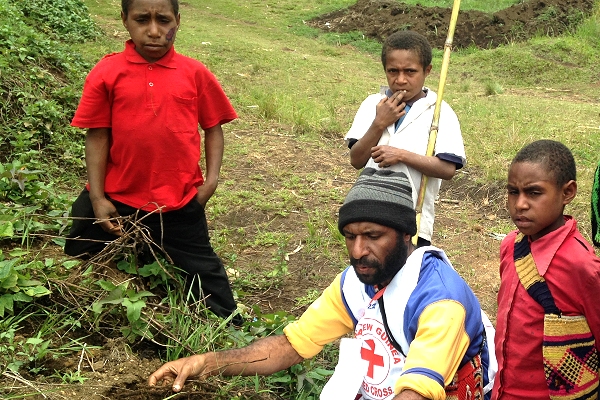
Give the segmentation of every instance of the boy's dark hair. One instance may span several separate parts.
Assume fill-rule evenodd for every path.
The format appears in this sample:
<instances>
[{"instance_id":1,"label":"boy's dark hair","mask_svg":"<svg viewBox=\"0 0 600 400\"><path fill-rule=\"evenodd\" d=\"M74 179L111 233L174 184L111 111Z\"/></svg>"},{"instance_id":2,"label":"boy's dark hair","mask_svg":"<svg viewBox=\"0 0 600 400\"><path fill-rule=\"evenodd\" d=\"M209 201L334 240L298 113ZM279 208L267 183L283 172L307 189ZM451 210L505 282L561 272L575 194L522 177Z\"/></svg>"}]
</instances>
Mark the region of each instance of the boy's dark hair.
<instances>
[{"instance_id":1,"label":"boy's dark hair","mask_svg":"<svg viewBox=\"0 0 600 400\"><path fill-rule=\"evenodd\" d=\"M432 49L427 39L422 35L413 31L397 31L386 38L382 47L381 59L384 69L386 68L387 53L394 50L407 50L414 51L419 57L423 70L432 63Z\"/></svg>"},{"instance_id":2,"label":"boy's dark hair","mask_svg":"<svg viewBox=\"0 0 600 400\"><path fill-rule=\"evenodd\" d=\"M121 0L122 11L126 18L128 16L128 12L130 7L134 0ZM179 4L178 0L170 0L173 10L175 16L179 15Z\"/></svg>"},{"instance_id":3,"label":"boy's dark hair","mask_svg":"<svg viewBox=\"0 0 600 400\"><path fill-rule=\"evenodd\" d=\"M576 166L574 158L571 151L563 144L559 142L551 140L538 140L527 145L521 149L513 159L511 164L522 162L526 162L543 164L547 171L553 174L559 186L563 185L571 180L576 180Z\"/></svg>"}]
</instances>

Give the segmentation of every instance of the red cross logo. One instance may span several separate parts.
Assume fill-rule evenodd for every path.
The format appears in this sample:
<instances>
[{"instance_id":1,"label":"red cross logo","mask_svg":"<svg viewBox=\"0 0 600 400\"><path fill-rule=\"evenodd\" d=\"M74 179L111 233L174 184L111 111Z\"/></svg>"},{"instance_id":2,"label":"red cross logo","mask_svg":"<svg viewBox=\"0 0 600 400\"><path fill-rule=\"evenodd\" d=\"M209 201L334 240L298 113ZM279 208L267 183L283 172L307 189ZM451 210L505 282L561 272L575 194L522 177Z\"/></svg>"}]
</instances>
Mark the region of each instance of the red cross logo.
<instances>
[{"instance_id":1,"label":"red cross logo","mask_svg":"<svg viewBox=\"0 0 600 400\"><path fill-rule=\"evenodd\" d=\"M361 358L369 362L369 368L368 366L367 376L373 380L374 368L375 366L379 366L384 367L384 360L382 356L375 354L375 343L373 339L369 339L365 340L365 344L369 347L368 349L364 347L361 348Z\"/></svg>"}]
</instances>

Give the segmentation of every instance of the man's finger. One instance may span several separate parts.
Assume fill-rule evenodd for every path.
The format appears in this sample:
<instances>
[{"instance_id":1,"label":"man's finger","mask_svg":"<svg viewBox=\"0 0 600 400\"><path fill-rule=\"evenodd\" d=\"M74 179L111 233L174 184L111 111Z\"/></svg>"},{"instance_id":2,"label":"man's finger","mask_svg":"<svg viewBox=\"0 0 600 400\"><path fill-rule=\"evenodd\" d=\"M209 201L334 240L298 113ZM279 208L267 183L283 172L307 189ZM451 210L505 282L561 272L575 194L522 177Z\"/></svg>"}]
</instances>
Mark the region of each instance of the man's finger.
<instances>
[{"instance_id":1,"label":"man's finger","mask_svg":"<svg viewBox=\"0 0 600 400\"><path fill-rule=\"evenodd\" d=\"M156 386L157 383L164 380L171 378L172 370L166 365L164 365L156 371L149 377L148 381L148 385L151 386Z\"/></svg>"},{"instance_id":2,"label":"man's finger","mask_svg":"<svg viewBox=\"0 0 600 400\"><path fill-rule=\"evenodd\" d=\"M173 383L172 390L175 392L179 392L183 387L188 377L192 374L193 370L193 366L186 363L182 367L178 374L173 368L171 371L176 377Z\"/></svg>"},{"instance_id":3,"label":"man's finger","mask_svg":"<svg viewBox=\"0 0 600 400\"><path fill-rule=\"evenodd\" d=\"M159 381L159 380L156 375L156 372L150 376L148 380L148 385L151 386L156 386L157 381Z\"/></svg>"},{"instance_id":4,"label":"man's finger","mask_svg":"<svg viewBox=\"0 0 600 400\"><path fill-rule=\"evenodd\" d=\"M123 234L123 233L120 226L118 226L113 228L112 228L109 233L113 234L117 236L122 236Z\"/></svg>"}]
</instances>

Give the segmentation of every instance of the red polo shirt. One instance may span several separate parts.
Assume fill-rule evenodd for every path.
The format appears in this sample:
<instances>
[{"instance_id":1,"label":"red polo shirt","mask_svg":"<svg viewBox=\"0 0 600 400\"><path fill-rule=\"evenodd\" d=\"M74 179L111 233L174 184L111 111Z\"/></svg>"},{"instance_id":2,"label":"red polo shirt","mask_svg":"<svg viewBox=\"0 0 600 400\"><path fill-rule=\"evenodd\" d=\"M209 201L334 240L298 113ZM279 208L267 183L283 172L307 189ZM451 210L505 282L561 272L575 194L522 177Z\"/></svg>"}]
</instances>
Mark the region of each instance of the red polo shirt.
<instances>
[{"instance_id":1,"label":"red polo shirt","mask_svg":"<svg viewBox=\"0 0 600 400\"><path fill-rule=\"evenodd\" d=\"M528 293L520 282L514 263L514 242L517 231L513 231L503 241L501 247L501 262L500 269L501 283L498 295L498 310L495 340L496 353L499 366L491 399L511 400L515 399L549 400L549 392L545 379L542 350L544 309ZM565 225L530 243L531 251L539 273L547 282L557 307L566 315L584 315L596 340L596 346L600 349L600 301L598 301L598 291L600 287L600 260L595 256L593 248L585 241L577 229L575 220L570 217L566 217Z\"/></svg>"},{"instance_id":2,"label":"red polo shirt","mask_svg":"<svg viewBox=\"0 0 600 400\"><path fill-rule=\"evenodd\" d=\"M107 55L92 69L86 79L81 100L71 125L82 128L111 128L110 150L105 179L105 192L113 199L133 207L151 211L161 206L164 211L179 209L189 202L197 193L196 187L203 183L203 176L199 164L201 153L201 145L198 123L204 130L228 122L238 117L216 78L202 63L176 53L173 47L162 59L150 64L136 52L134 43L129 39L123 52Z\"/></svg>"}]
</instances>

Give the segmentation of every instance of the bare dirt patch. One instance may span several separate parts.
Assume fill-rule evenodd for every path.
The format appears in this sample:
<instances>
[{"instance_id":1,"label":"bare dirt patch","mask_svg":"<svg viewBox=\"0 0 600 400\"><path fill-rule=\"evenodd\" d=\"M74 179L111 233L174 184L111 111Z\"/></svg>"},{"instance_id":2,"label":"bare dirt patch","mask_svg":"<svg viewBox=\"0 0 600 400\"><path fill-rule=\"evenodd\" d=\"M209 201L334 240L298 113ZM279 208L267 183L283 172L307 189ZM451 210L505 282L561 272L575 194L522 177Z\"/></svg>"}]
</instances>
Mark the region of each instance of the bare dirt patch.
<instances>
[{"instance_id":1,"label":"bare dirt patch","mask_svg":"<svg viewBox=\"0 0 600 400\"><path fill-rule=\"evenodd\" d=\"M520 2L506 9L490 14L472 10L460 10L453 42L454 47L461 48L473 45L480 48L496 47L510 42L526 40L537 34L558 35L572 28L591 12L594 4L593 0L533 0ZM323 30L341 33L355 31L361 32L368 37L380 41L395 31L411 29L425 35L434 47L443 48L446 38L452 9L436 7L411 6L395 0L358 0L356 4L345 9L326 14L314 19L308 23Z\"/></svg>"}]
</instances>

